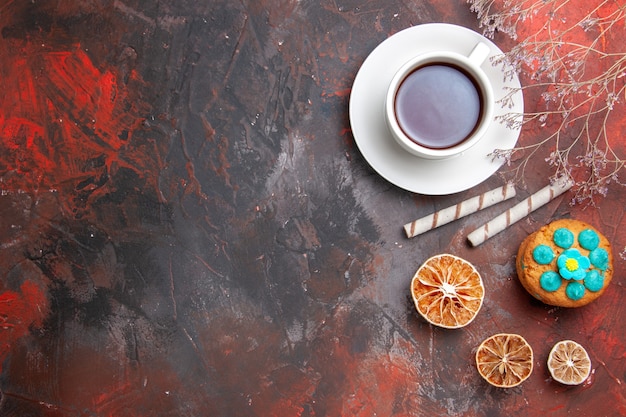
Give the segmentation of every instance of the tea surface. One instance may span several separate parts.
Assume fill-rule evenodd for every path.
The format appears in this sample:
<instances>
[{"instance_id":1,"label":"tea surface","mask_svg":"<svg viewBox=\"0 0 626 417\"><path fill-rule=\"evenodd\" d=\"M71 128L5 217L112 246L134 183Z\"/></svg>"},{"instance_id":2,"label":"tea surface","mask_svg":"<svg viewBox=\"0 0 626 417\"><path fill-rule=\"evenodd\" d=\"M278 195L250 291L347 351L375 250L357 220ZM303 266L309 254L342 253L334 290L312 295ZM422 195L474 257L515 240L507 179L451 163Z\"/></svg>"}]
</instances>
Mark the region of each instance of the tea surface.
<instances>
[{"instance_id":1,"label":"tea surface","mask_svg":"<svg viewBox=\"0 0 626 417\"><path fill-rule=\"evenodd\" d=\"M473 79L463 71L453 66L444 64L432 64L416 69L406 77L398 89L395 104L395 110L399 125L407 136L420 145L435 149L443 149L452 147L468 139L477 127L481 116L482 108L481 96Z\"/></svg>"}]
</instances>

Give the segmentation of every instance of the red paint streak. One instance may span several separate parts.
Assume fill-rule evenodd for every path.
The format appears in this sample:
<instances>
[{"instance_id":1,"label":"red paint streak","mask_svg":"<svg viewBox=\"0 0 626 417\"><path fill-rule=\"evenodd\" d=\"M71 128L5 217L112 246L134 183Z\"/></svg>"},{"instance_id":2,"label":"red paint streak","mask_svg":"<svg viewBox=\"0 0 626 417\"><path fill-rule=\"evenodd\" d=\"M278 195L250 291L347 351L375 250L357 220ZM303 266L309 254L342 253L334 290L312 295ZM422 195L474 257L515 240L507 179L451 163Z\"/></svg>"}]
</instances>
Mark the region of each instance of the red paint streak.
<instances>
[{"instance_id":1,"label":"red paint streak","mask_svg":"<svg viewBox=\"0 0 626 417\"><path fill-rule=\"evenodd\" d=\"M118 89L116 77L109 71L100 72L80 48L74 51L54 53L50 54L44 58L45 66L48 70L48 81L52 86L50 92L57 94L58 100L52 108L68 113L70 120L82 123L91 128L102 145L112 150L118 150L124 145L119 136L123 129L132 127L134 121L128 119L123 107L124 96L118 99ZM116 122L122 122L118 126Z\"/></svg>"},{"instance_id":2,"label":"red paint streak","mask_svg":"<svg viewBox=\"0 0 626 417\"><path fill-rule=\"evenodd\" d=\"M345 88L347 89L335 90L337 91L324 92L321 96L328 97L345 97L349 96L351 92L351 88Z\"/></svg>"},{"instance_id":3,"label":"red paint streak","mask_svg":"<svg viewBox=\"0 0 626 417\"><path fill-rule=\"evenodd\" d=\"M117 169L124 167L132 170L156 188L156 181L161 163L158 155L143 150L146 144L133 142L133 133L141 128L144 117L151 109L140 98L140 90L144 84L132 69L122 82L115 67L97 67L78 44L72 50L40 52L35 44L26 44L18 57L6 60L12 64L3 66L2 88L4 93L0 97L0 175L3 181L2 188L12 190L62 189L69 205L75 196L77 185L93 179L110 178ZM102 192L114 186L108 180L92 185L91 193ZM103 162L96 164L89 162L96 159Z\"/></svg>"},{"instance_id":4,"label":"red paint streak","mask_svg":"<svg viewBox=\"0 0 626 417\"><path fill-rule=\"evenodd\" d=\"M549 2L535 9L537 13L530 18L517 23L517 40L528 39L532 40L527 50L532 54L535 42L551 41L555 33L563 33L564 44L560 45L558 53L559 57L566 57L571 53L576 53L583 49L598 50L603 53L590 53L586 58L584 69L584 77L581 82L604 76L613 65L617 65L617 60L611 54L621 54L625 39L625 32L616 26L609 30L608 26L609 22L598 23L588 28L575 22L585 22L586 15L593 11L590 17L602 19L616 14L621 7L620 2L607 2L598 7L598 3L579 0L572 0L567 3L567 7L558 7L563 5L563 1L554 3ZM606 105L605 100L588 101L588 92L586 88L582 88L572 99L577 107L573 107L572 116L584 115L591 111L596 111ZM624 123L621 117L623 102L619 101L615 103L612 117L608 118L606 122L608 132L619 132L624 130ZM610 134L608 139L613 149L620 152L624 142L619 138ZM532 72L538 71L544 63L539 59L527 68ZM567 79L566 68L560 68L561 73L557 74L565 83ZM595 85L591 95L596 94L601 86ZM560 59L556 56L550 58L555 60ZM616 91L619 91L619 79ZM554 87L548 91L555 92ZM604 52L609 57L604 57Z\"/></svg>"},{"instance_id":5,"label":"red paint streak","mask_svg":"<svg viewBox=\"0 0 626 417\"><path fill-rule=\"evenodd\" d=\"M44 290L40 287L30 281L25 281L21 286L19 292L7 291L0 293L0 372L2 372L2 364L9 353L13 344L19 339L28 334L30 327L41 327L45 318L48 313L48 302Z\"/></svg>"},{"instance_id":6,"label":"red paint streak","mask_svg":"<svg viewBox=\"0 0 626 417\"><path fill-rule=\"evenodd\" d=\"M556 406L548 410L550 412L555 412L557 411L565 408L565 404L561 404Z\"/></svg>"},{"instance_id":7,"label":"red paint streak","mask_svg":"<svg viewBox=\"0 0 626 417\"><path fill-rule=\"evenodd\" d=\"M602 343L604 350L608 352L624 352L626 349L624 342L620 337L609 330L602 328L594 333L594 338Z\"/></svg>"},{"instance_id":8,"label":"red paint streak","mask_svg":"<svg viewBox=\"0 0 626 417\"><path fill-rule=\"evenodd\" d=\"M71 405L72 410L90 410L93 415L105 417L114 417L132 415L138 417L154 416L157 410L175 410L180 393L185 389L184 382L177 377L176 370L172 369L169 363L161 362L157 359L148 366L129 363L123 351L119 351L117 356L112 348L104 355L101 349L77 344L72 344L71 354L59 369L58 378L64 383L59 386L57 404ZM210 413L200 415L215 415Z\"/></svg>"}]
</instances>

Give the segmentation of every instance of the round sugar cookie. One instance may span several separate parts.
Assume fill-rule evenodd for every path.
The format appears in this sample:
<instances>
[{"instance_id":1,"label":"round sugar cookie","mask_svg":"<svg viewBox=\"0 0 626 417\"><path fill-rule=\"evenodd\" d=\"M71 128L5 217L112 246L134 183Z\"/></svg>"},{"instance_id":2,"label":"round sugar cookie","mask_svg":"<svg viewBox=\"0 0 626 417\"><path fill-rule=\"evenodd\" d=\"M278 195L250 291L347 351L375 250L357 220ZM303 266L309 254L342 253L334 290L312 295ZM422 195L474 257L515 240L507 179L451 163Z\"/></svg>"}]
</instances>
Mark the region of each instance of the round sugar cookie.
<instances>
[{"instance_id":1,"label":"round sugar cookie","mask_svg":"<svg viewBox=\"0 0 626 417\"><path fill-rule=\"evenodd\" d=\"M519 247L516 262L517 275L522 285L532 296L546 304L563 307L578 307L586 305L601 296L612 279L613 273L613 258L609 241L594 227L584 222L572 219L561 219L544 226L527 237Z\"/></svg>"}]
</instances>

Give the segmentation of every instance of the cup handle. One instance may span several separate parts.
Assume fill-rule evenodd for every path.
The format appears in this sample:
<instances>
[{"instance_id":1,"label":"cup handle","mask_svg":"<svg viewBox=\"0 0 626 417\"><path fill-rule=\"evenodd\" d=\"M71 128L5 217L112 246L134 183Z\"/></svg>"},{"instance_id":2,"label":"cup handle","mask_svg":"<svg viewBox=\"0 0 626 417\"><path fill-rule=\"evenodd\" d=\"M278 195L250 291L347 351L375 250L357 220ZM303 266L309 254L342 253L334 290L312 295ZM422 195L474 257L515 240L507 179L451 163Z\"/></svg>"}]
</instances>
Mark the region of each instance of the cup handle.
<instances>
[{"instance_id":1,"label":"cup handle","mask_svg":"<svg viewBox=\"0 0 626 417\"><path fill-rule=\"evenodd\" d=\"M486 59L489 55L491 51L490 47L486 44L481 42L481 43L476 44L469 56L469 60L473 62L475 65L480 66Z\"/></svg>"}]
</instances>

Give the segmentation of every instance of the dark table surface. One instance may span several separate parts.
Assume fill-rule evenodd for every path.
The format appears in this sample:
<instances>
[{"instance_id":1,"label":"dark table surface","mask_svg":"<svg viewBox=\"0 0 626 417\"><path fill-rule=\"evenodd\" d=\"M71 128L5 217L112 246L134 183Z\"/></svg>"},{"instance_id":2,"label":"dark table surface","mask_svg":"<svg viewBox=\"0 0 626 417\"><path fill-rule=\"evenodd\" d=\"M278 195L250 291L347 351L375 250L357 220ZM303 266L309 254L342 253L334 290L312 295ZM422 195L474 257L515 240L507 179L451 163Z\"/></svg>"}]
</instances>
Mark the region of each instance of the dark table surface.
<instances>
[{"instance_id":1,"label":"dark table surface","mask_svg":"<svg viewBox=\"0 0 626 417\"><path fill-rule=\"evenodd\" d=\"M347 108L353 80L362 62L377 45L402 29L428 22L449 22L479 31L477 20L465 2L377 1L97 1L51 1L4 1L0 6L0 111L0 285L0 414L4 416L486 416L534 415L611 416L626 414L626 328L623 293L625 266L619 253L626 245L623 189L615 188L595 206L572 206L566 193L476 248L467 245L466 234L546 184L552 172L542 158L535 158L515 199L409 240L401 230L404 223L504 184L497 174L467 191L436 197L410 193L385 181L363 160L351 132ZM554 308L533 300L517 281L514 264L517 247L524 237L547 222L564 216L585 220L600 229L614 244L615 278L606 293L594 303L579 309ZM424 259L447 251L471 261L482 274L488 293L477 319L464 329L448 330L430 326L415 312L409 292L410 279ZM472 357L481 340L497 332L521 333L535 349L535 371L522 385L508 390L491 387L478 374ZM575 339L589 350L593 375L580 387L566 387L552 380L544 362L553 343L563 339ZM538 132L523 130L519 142L530 143ZM510 39L498 35L494 40L504 51L511 46Z\"/></svg>"}]
</instances>

